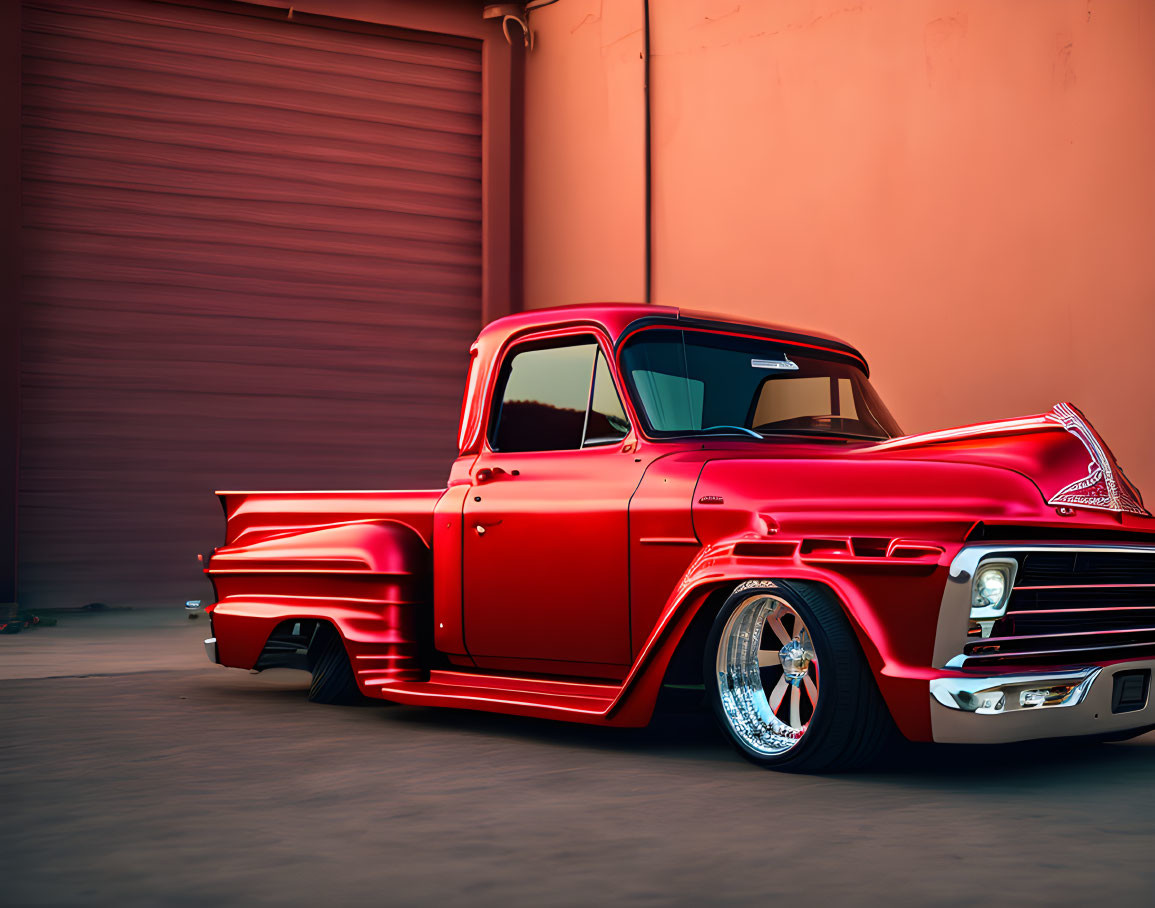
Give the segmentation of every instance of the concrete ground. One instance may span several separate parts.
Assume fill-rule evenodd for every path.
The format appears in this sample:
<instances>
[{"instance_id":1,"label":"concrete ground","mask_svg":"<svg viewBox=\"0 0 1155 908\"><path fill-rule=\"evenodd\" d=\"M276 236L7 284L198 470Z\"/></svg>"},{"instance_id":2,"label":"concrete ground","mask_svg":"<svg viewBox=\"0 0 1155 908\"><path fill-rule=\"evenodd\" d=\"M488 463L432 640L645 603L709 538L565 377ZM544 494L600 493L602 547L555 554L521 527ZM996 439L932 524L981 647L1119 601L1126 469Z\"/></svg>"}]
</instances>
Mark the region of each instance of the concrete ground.
<instances>
[{"instance_id":1,"label":"concrete ground","mask_svg":"<svg viewBox=\"0 0 1155 908\"><path fill-rule=\"evenodd\" d=\"M208 665L199 644L208 622L146 612L83 616L0 640L0 905L404 905L773 904L779 900L812 905L1150 905L1155 897L1155 734L1116 746L917 750L906 769L879 774L809 778L761 772L739 759L704 720L670 717L643 731L598 729L474 713L385 706L323 707L305 702L305 675L289 672L258 676Z\"/></svg>"}]
</instances>

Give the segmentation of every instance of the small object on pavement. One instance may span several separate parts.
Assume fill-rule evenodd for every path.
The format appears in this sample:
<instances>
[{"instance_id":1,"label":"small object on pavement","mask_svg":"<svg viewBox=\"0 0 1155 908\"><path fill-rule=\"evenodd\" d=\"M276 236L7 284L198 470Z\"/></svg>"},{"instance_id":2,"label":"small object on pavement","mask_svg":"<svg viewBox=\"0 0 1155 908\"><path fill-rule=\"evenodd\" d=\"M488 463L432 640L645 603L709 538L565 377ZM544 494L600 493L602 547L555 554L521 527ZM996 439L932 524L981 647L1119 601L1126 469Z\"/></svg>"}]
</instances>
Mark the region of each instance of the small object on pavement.
<instances>
[{"instance_id":1,"label":"small object on pavement","mask_svg":"<svg viewBox=\"0 0 1155 908\"><path fill-rule=\"evenodd\" d=\"M197 618L200 610L202 601L200 600L186 600L185 607L189 620L193 620Z\"/></svg>"},{"instance_id":2,"label":"small object on pavement","mask_svg":"<svg viewBox=\"0 0 1155 908\"><path fill-rule=\"evenodd\" d=\"M0 620L0 634L15 634L26 628L37 626L54 626L58 623L56 618L46 618L30 613L21 611L14 617Z\"/></svg>"}]
</instances>

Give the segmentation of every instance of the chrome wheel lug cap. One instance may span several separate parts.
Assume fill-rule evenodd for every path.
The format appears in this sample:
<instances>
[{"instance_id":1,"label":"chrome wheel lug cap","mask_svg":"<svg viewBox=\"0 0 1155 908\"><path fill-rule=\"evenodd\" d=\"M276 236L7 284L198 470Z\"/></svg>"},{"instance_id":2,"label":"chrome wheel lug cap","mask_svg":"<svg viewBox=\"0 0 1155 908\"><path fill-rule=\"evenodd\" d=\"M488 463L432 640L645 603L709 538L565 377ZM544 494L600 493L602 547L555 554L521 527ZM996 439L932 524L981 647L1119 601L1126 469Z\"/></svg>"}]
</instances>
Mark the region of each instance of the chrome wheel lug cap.
<instances>
[{"instance_id":1,"label":"chrome wheel lug cap","mask_svg":"<svg viewBox=\"0 0 1155 908\"><path fill-rule=\"evenodd\" d=\"M810 662L810 654L796 637L779 650L779 659L787 682L796 686L801 683L809 668Z\"/></svg>"}]
</instances>

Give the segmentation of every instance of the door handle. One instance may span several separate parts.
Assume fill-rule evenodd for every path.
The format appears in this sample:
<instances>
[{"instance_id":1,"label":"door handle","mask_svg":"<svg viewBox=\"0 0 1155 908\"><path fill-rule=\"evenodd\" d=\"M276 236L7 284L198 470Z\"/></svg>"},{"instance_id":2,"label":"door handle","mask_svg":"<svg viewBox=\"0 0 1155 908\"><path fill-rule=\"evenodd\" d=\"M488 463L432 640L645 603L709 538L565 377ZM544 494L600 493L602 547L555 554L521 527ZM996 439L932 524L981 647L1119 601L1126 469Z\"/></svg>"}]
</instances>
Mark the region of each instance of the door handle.
<instances>
[{"instance_id":1,"label":"door handle","mask_svg":"<svg viewBox=\"0 0 1155 908\"><path fill-rule=\"evenodd\" d=\"M477 484L483 484L500 478L507 475L505 470L499 467L490 468L486 467L477 470L474 477Z\"/></svg>"},{"instance_id":2,"label":"door handle","mask_svg":"<svg viewBox=\"0 0 1155 908\"><path fill-rule=\"evenodd\" d=\"M475 520L473 523L474 529L479 536L484 536L488 529L499 525L502 521L500 518L495 520L487 521Z\"/></svg>"}]
</instances>

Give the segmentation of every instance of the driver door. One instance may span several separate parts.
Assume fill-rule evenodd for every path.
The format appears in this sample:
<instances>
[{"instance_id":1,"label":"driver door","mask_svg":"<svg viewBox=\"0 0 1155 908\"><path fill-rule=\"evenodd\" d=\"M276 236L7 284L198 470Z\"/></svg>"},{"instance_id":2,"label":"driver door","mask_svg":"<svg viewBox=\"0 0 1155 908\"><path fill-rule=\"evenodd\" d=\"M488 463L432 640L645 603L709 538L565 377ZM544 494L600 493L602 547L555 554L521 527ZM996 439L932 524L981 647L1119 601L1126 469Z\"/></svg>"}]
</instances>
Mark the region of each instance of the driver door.
<instances>
[{"instance_id":1,"label":"driver door","mask_svg":"<svg viewBox=\"0 0 1155 908\"><path fill-rule=\"evenodd\" d=\"M466 647L480 666L503 667L511 660L534 660L541 672L588 674L601 665L605 676L619 675L630 662L628 503L644 467L633 458L634 441L603 349L593 334L582 333L522 342L506 352L491 404L486 442L475 464L463 514L464 631Z\"/></svg>"}]
</instances>

